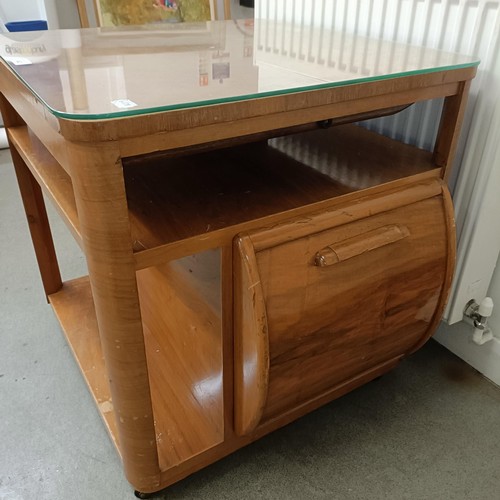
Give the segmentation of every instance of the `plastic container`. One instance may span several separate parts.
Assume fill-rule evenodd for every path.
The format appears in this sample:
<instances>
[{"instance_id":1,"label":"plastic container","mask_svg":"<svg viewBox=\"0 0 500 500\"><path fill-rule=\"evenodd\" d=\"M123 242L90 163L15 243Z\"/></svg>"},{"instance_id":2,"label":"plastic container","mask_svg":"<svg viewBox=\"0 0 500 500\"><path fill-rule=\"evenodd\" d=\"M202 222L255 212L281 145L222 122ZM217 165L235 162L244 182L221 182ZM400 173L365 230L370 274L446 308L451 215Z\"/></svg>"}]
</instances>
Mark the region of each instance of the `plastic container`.
<instances>
[{"instance_id":1,"label":"plastic container","mask_svg":"<svg viewBox=\"0 0 500 500\"><path fill-rule=\"evenodd\" d=\"M9 22L5 23L5 27L7 28L9 32L34 31L40 31L48 29L48 25L47 21L43 20L32 20L30 21L17 21Z\"/></svg>"}]
</instances>

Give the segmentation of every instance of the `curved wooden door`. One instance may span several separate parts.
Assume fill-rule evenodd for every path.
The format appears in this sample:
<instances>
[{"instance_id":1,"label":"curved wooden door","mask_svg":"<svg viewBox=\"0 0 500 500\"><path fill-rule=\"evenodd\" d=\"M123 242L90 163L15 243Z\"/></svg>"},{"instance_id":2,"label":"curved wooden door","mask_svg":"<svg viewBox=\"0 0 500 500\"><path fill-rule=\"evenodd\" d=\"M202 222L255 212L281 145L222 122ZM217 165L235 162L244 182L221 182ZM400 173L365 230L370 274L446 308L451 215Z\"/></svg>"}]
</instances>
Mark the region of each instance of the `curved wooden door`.
<instances>
[{"instance_id":1,"label":"curved wooden door","mask_svg":"<svg viewBox=\"0 0 500 500\"><path fill-rule=\"evenodd\" d=\"M235 420L238 435L248 433L260 423L276 418L376 366L409 353L429 338L443 309L453 269L454 241L451 207L442 194L368 216L353 216L351 223L341 223L332 215L332 227L324 227L325 213L282 225L274 238L263 235L268 229L238 236L235 241ZM290 238L299 223L310 226L311 232L301 229L301 237Z\"/></svg>"}]
</instances>

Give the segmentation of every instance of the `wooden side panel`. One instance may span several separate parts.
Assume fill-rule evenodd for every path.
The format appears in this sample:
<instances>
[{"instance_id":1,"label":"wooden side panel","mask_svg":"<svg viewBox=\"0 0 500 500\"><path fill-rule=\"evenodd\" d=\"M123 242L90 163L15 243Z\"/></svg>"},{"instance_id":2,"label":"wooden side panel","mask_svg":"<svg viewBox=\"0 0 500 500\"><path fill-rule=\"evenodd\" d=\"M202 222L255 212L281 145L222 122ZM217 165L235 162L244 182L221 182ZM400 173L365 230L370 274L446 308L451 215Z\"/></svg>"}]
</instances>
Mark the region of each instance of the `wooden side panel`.
<instances>
[{"instance_id":1,"label":"wooden side panel","mask_svg":"<svg viewBox=\"0 0 500 500\"><path fill-rule=\"evenodd\" d=\"M269 349L266 307L254 252L249 236L242 236L235 239L234 286L234 377L235 433L241 436L251 432L261 420L267 398L269 370Z\"/></svg>"},{"instance_id":2,"label":"wooden side panel","mask_svg":"<svg viewBox=\"0 0 500 500\"><path fill-rule=\"evenodd\" d=\"M268 421L381 363L410 352L414 346L430 335L429 329L439 305L448 273L448 221L442 196L437 196L416 203L260 250L255 256L267 313L270 363L268 395L262 422ZM387 245L379 246L331 266L321 267L315 265L316 255L320 249L353 239L357 241L379 229L394 226L405 227L404 237Z\"/></svg>"},{"instance_id":3,"label":"wooden side panel","mask_svg":"<svg viewBox=\"0 0 500 500\"><path fill-rule=\"evenodd\" d=\"M161 469L166 470L223 441L224 437L224 416L223 409L221 304L220 275L220 251L209 251L159 266L146 269L137 273L151 388L157 442Z\"/></svg>"},{"instance_id":4,"label":"wooden side panel","mask_svg":"<svg viewBox=\"0 0 500 500\"><path fill-rule=\"evenodd\" d=\"M442 116L434 151L434 163L442 168L442 178L446 180L449 176L460 134L461 127L466 108L471 82L470 80L461 83L458 93L445 98Z\"/></svg>"},{"instance_id":5,"label":"wooden side panel","mask_svg":"<svg viewBox=\"0 0 500 500\"><path fill-rule=\"evenodd\" d=\"M443 183L442 190L444 214L446 220L444 230L446 231L447 251L446 250L447 260L442 292L432 320L430 324L426 335L422 337L419 341L413 348L411 352L418 350L434 333L438 326L441 320L450 295L451 288L456 265L456 227L455 223L453 203L451 195L447 186Z\"/></svg>"}]
</instances>

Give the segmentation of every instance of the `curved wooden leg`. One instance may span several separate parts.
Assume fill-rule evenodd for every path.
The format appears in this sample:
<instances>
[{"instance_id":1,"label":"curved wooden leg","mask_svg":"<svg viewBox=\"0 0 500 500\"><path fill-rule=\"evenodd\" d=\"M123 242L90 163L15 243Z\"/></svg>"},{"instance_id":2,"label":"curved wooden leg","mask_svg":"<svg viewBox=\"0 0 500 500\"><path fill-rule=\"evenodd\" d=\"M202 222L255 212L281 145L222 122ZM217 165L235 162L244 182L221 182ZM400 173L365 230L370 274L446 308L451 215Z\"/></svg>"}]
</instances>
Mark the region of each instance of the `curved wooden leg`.
<instances>
[{"instance_id":1,"label":"curved wooden leg","mask_svg":"<svg viewBox=\"0 0 500 500\"><path fill-rule=\"evenodd\" d=\"M118 147L112 142L100 144L68 144L69 156L72 160L71 173L83 242L87 260L97 319L118 431L119 445L128 481L139 491L149 491L158 489L160 475L147 366L132 247L122 168Z\"/></svg>"}]
</instances>

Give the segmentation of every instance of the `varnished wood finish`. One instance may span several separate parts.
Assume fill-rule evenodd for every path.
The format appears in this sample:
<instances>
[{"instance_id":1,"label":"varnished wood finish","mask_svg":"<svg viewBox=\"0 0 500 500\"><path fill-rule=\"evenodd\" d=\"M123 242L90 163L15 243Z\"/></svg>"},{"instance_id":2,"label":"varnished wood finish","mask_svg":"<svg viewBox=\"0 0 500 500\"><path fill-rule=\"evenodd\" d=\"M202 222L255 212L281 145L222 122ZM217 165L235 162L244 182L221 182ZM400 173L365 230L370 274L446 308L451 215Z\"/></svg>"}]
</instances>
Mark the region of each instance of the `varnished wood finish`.
<instances>
[{"instance_id":1,"label":"varnished wood finish","mask_svg":"<svg viewBox=\"0 0 500 500\"><path fill-rule=\"evenodd\" d=\"M34 133L63 168L67 171L68 159L66 145L64 139L59 132L59 124L57 118L48 112L41 102L35 99L26 87L16 78L3 61L0 61L0 102L2 110L2 117L11 116L14 112L18 118L15 122L3 121L7 127L14 126L21 126L28 124L30 131Z\"/></svg>"},{"instance_id":2,"label":"varnished wood finish","mask_svg":"<svg viewBox=\"0 0 500 500\"><path fill-rule=\"evenodd\" d=\"M361 255L365 253L399 241L404 238L409 236L409 231L406 226L391 224L393 225L383 226L373 230L327 246L317 252L314 259L315 265L322 267L326 267Z\"/></svg>"},{"instance_id":3,"label":"varnished wood finish","mask_svg":"<svg viewBox=\"0 0 500 500\"><path fill-rule=\"evenodd\" d=\"M429 325L428 331L426 335L420 339L412 349L411 353L414 352L424 345L425 343L435 331L441 321L450 293L455 269L456 259L456 250L457 246L456 237L456 232L453 203L451 195L445 183L442 188L444 211L446 219L445 228L446 232L447 252L446 250L447 260L445 270L445 276L443 280L443 286L441 295L433 317Z\"/></svg>"},{"instance_id":4,"label":"varnished wood finish","mask_svg":"<svg viewBox=\"0 0 500 500\"><path fill-rule=\"evenodd\" d=\"M42 192L40 187L21 157L15 148L11 148L12 158L22 199L33 244L42 280L45 292L47 296L58 291L62 285L61 277L51 233Z\"/></svg>"},{"instance_id":5,"label":"varnished wood finish","mask_svg":"<svg viewBox=\"0 0 500 500\"><path fill-rule=\"evenodd\" d=\"M60 323L69 345L87 384L105 424L119 453L121 452L118 440L118 433L111 394L108 379L97 323L91 289L88 277L85 277L66 282L60 291L50 296L50 302Z\"/></svg>"},{"instance_id":6,"label":"varnished wood finish","mask_svg":"<svg viewBox=\"0 0 500 500\"><path fill-rule=\"evenodd\" d=\"M431 171L394 181L387 185L377 186L363 190L363 194L356 192L349 193L340 197L326 200L264 217L213 231L209 234L197 235L146 250L138 245L134 257L136 264L136 269L141 269L155 265L159 262L163 262L182 257L187 253L192 253L206 250L214 246L222 246L230 243L235 233L264 226L271 228L283 222L284 218L298 216L305 216L309 213L321 210L327 211L346 202L350 201L357 206L358 198L364 200L369 197L377 197L383 193L388 193L389 204L391 202L393 193L405 186L417 186L414 195L421 190L425 191L425 183L437 178L440 170L435 169ZM384 201L380 199L380 206L383 207Z\"/></svg>"},{"instance_id":7,"label":"varnished wood finish","mask_svg":"<svg viewBox=\"0 0 500 500\"><path fill-rule=\"evenodd\" d=\"M209 450L202 454L193 457L172 470L162 472L162 485L168 486L184 478L203 467L223 457L248 444L314 410L331 401L344 395L362 385L381 376L396 367L401 358L397 357L351 379L303 405L291 409L285 414L276 419L271 420L258 427L253 433L226 441L220 445Z\"/></svg>"},{"instance_id":8,"label":"varnished wood finish","mask_svg":"<svg viewBox=\"0 0 500 500\"><path fill-rule=\"evenodd\" d=\"M16 127L24 127L23 119L7 100L0 93L0 107L4 123L7 128L7 135L17 179L29 228L45 293L47 297L61 288L62 282L53 241L41 188L30 171L22 155L15 149L9 129Z\"/></svg>"},{"instance_id":9,"label":"varnished wood finish","mask_svg":"<svg viewBox=\"0 0 500 500\"><path fill-rule=\"evenodd\" d=\"M8 128L8 133L11 145L23 159L38 183L51 200L76 240L81 247L82 245L78 217L71 180L69 176L36 137L26 126Z\"/></svg>"},{"instance_id":10,"label":"varnished wood finish","mask_svg":"<svg viewBox=\"0 0 500 500\"><path fill-rule=\"evenodd\" d=\"M148 256L150 248L160 260L161 247L191 238L199 245L201 235L208 244L217 236L212 233L229 227L225 237L231 239L233 235L251 225L256 226L268 223L265 217L287 211L293 217L295 209L304 212L306 206L360 190L405 179L409 182L418 180L414 176L425 174L436 176L431 153L390 139L353 125L344 125L325 130L318 130L274 140L268 145L261 143L205 153L192 157L144 159L140 162L124 162L125 178L135 256L138 269L152 264ZM286 150L308 151L307 156L294 158ZM190 185L190 197L185 197L182 187ZM183 245L184 251L189 251L190 243L186 240ZM359 152L359 143L366 144L366 151ZM370 164L369 173L365 166L368 160Z\"/></svg>"},{"instance_id":11,"label":"varnished wood finish","mask_svg":"<svg viewBox=\"0 0 500 500\"><path fill-rule=\"evenodd\" d=\"M130 234L122 171L119 152L113 143L95 144L90 148L80 144L68 144L69 153L72 159L71 172L83 243L86 255L102 348L109 379L123 463L129 481L141 490L159 487L159 468L146 357Z\"/></svg>"},{"instance_id":12,"label":"varnished wood finish","mask_svg":"<svg viewBox=\"0 0 500 500\"><path fill-rule=\"evenodd\" d=\"M411 105L405 105L401 106L395 106L384 109L346 116L331 119L321 122L312 122L285 128L269 130L259 133L233 137L223 140L212 141L180 148L159 151L155 153L149 153L143 156L137 156L126 159L128 163L141 163L145 160L155 160L206 152L251 143L255 143L273 138L310 131L317 131L335 126L358 122L370 119L393 115L409 107Z\"/></svg>"},{"instance_id":13,"label":"varnished wood finish","mask_svg":"<svg viewBox=\"0 0 500 500\"><path fill-rule=\"evenodd\" d=\"M75 356L107 427L119 452L121 451L117 442L117 432L104 362L89 282L87 277L65 283L63 289L58 293L51 296L51 302L60 321L69 344ZM380 365L338 386L306 404L291 409L278 419L271 420L258 428L253 433L243 436L229 439L187 459L172 469L163 469L161 476L161 486L165 487L178 481L204 466L225 456L261 437L334 399L339 397L394 368L401 359L398 357ZM148 344L148 352L155 350L154 344Z\"/></svg>"},{"instance_id":14,"label":"varnished wood finish","mask_svg":"<svg viewBox=\"0 0 500 500\"><path fill-rule=\"evenodd\" d=\"M220 254L213 251L183 259L158 267L145 269L138 273L138 280L152 395L156 435L161 469L166 470L224 440L222 385L222 342L221 319Z\"/></svg>"},{"instance_id":15,"label":"varnished wood finish","mask_svg":"<svg viewBox=\"0 0 500 500\"><path fill-rule=\"evenodd\" d=\"M233 304L233 254L232 241L220 247L221 253L221 297L222 301L221 305L222 333L223 339L222 344L223 366L223 385L222 392L224 404L224 442L233 440L234 434L234 382L234 365L233 367L234 355L233 320L233 307L225 307L224 304Z\"/></svg>"},{"instance_id":16,"label":"varnished wood finish","mask_svg":"<svg viewBox=\"0 0 500 500\"><path fill-rule=\"evenodd\" d=\"M407 105L419 100L455 95L459 92L460 82L474 78L476 67L408 76L379 81L372 81L355 85L316 90L250 100L246 100L197 108L180 110L133 116L123 120L78 121L62 118L58 120L61 134L69 140L92 142L103 140L120 140L120 148L124 157L193 145L227 138L283 128L333 118L386 109L390 107Z\"/></svg>"},{"instance_id":17,"label":"varnished wood finish","mask_svg":"<svg viewBox=\"0 0 500 500\"><path fill-rule=\"evenodd\" d=\"M86 120L55 117L5 63L0 63L0 102L25 200L40 220L34 246L52 248L39 185L48 193L85 252L90 278L65 284L50 299L88 384L123 459L126 476L137 491L155 492L393 368L403 357L427 340L441 317L451 282L455 254L452 203L442 179L449 173L474 68L448 70L193 108L116 119ZM443 116L434 155L351 126L304 133L326 119L338 124L370 116L381 116L420 100L445 97ZM315 254L328 246L344 256L334 266L314 266ZM60 287L52 257L43 258L39 266L50 278L46 293ZM190 255L219 249L217 263L198 265ZM303 134L256 143L282 134L295 134L300 130Z\"/></svg>"},{"instance_id":18,"label":"varnished wood finish","mask_svg":"<svg viewBox=\"0 0 500 500\"><path fill-rule=\"evenodd\" d=\"M282 244L260 249L255 258L258 269L253 270L254 278L261 286L267 314L270 357L269 388L263 420L276 417L291 407L301 404L360 372L397 355L405 355L427 332L442 293L446 294L442 286L446 271L448 245L443 228L447 222L444 203L440 196L415 203L317 233L308 233L297 239L290 240L291 227L282 225ZM389 245L377 245L368 252L356 252L334 266L315 267L315 253L326 246L346 246L346 241L361 241L391 226L406 227L404 234ZM252 293L239 299L248 302L247 308L256 302ZM248 353L247 360L258 359L258 353ZM234 292L246 294L244 290L238 289Z\"/></svg>"},{"instance_id":19,"label":"varnished wood finish","mask_svg":"<svg viewBox=\"0 0 500 500\"><path fill-rule=\"evenodd\" d=\"M322 101L314 102L313 107L294 109L293 102L307 102L313 99L298 93L299 98L285 100L281 97L276 105L272 102L252 106L234 103L234 107L229 107L226 103L219 113L214 112L203 118L202 124L191 130L180 128L177 120L159 123L158 126L162 128L166 126L174 129L152 135L142 136L138 138L128 137L127 130L111 131L112 137L116 134L125 135L124 139L120 138L120 147L125 157L144 153L192 146L202 143L229 139L235 135L247 135L263 133L275 128L283 128L342 117L348 114L363 114L372 109L385 109L388 103L385 95L369 97L365 96L359 98L348 96L339 102L330 102L337 93L329 92ZM412 103L420 98L431 99L444 95L454 95L458 87L456 82L427 89L423 94L422 89L406 90L392 96L395 105L405 106ZM72 137L73 130L69 130L68 122L60 120L60 124L65 133ZM147 125L138 121L136 126L138 134ZM237 108L241 108L242 117L238 118ZM179 122L183 122L187 119L179 114ZM82 140L83 137L74 136L74 140ZM215 104L206 108L216 108Z\"/></svg>"},{"instance_id":20,"label":"varnished wood finish","mask_svg":"<svg viewBox=\"0 0 500 500\"><path fill-rule=\"evenodd\" d=\"M285 242L304 237L311 233L323 231L330 228L339 226L390 210L415 203L421 200L430 198L442 194L443 184L439 179L433 179L428 181L384 191L357 197L354 204L351 199L344 201L341 197L338 203L325 210L313 212L314 216L298 217L276 224L270 225L252 233L252 243L256 252Z\"/></svg>"},{"instance_id":21,"label":"varnished wood finish","mask_svg":"<svg viewBox=\"0 0 500 500\"><path fill-rule=\"evenodd\" d=\"M459 92L455 95L449 96L445 99L438 136L436 142L434 152L434 160L436 164L442 168L442 176L446 181L449 176L459 138L461 126L466 108L470 86L470 80L461 84Z\"/></svg>"},{"instance_id":22,"label":"varnished wood finish","mask_svg":"<svg viewBox=\"0 0 500 500\"><path fill-rule=\"evenodd\" d=\"M234 425L237 435L244 435L254 430L262 417L267 397L269 378L269 350L268 327L266 307L254 252L251 245L251 241L246 235L235 239L234 288L234 383L235 388L234 399Z\"/></svg>"}]
</instances>

